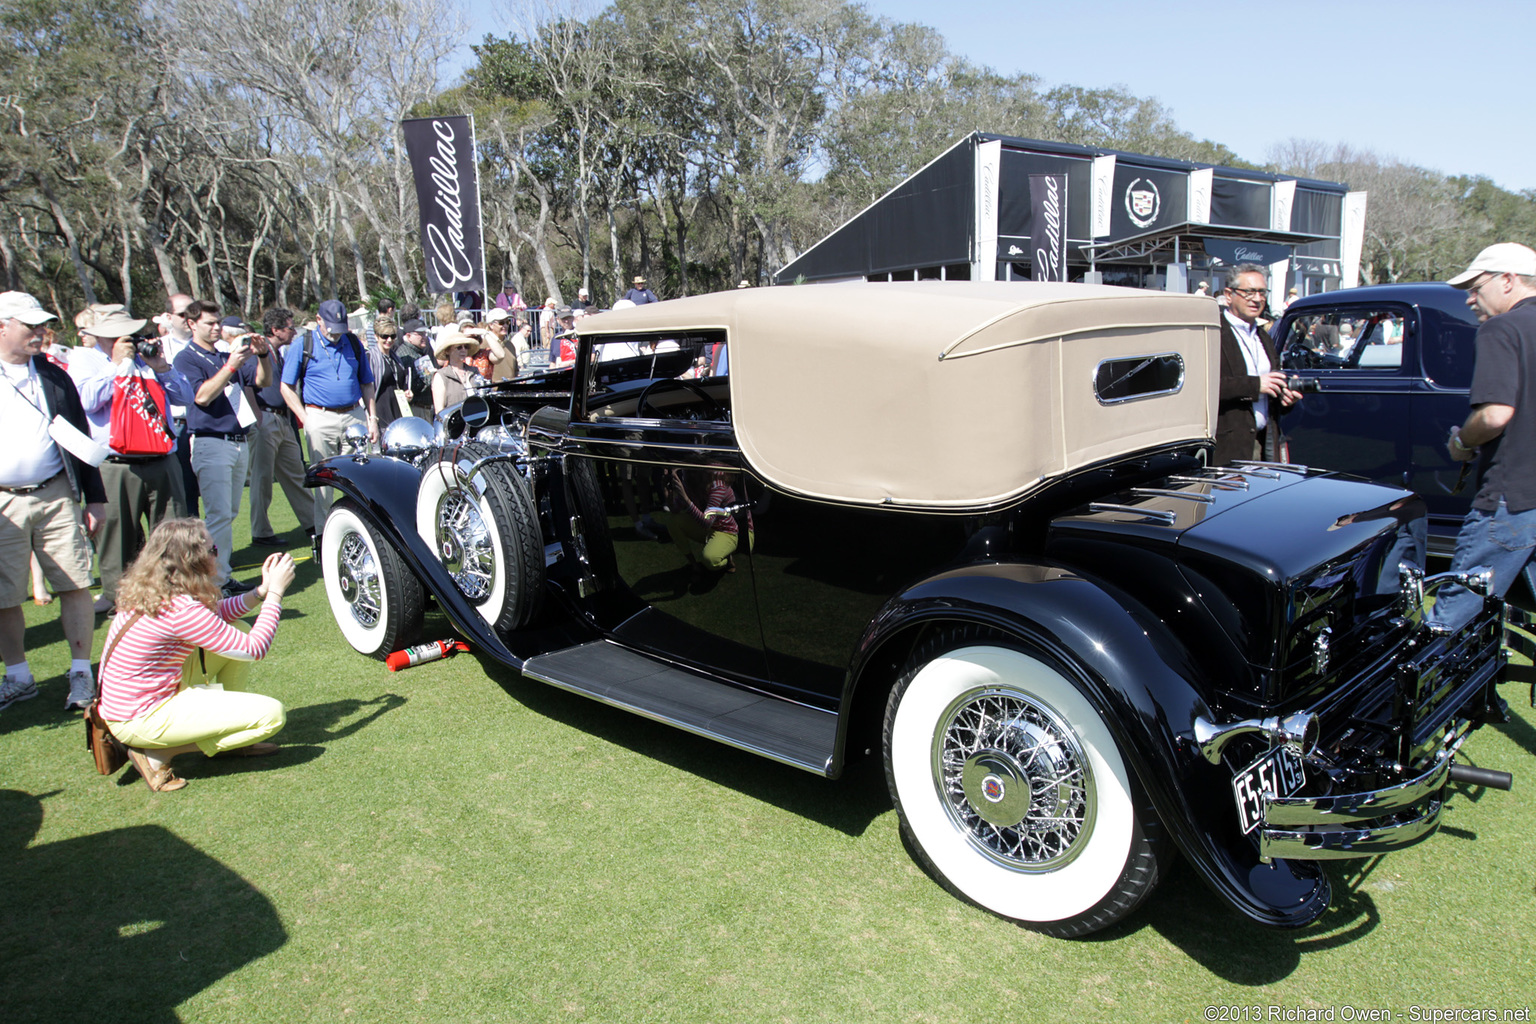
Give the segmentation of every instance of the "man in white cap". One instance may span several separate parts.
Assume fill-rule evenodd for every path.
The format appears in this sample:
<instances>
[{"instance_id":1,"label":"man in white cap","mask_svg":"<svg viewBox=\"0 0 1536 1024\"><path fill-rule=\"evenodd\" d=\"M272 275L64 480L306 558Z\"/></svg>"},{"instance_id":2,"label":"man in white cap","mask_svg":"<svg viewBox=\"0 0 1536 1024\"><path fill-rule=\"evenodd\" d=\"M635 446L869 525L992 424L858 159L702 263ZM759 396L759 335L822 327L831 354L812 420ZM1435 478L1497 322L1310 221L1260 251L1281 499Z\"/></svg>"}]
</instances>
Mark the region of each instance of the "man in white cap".
<instances>
[{"instance_id":1,"label":"man in white cap","mask_svg":"<svg viewBox=\"0 0 1536 1024\"><path fill-rule=\"evenodd\" d=\"M66 709L84 708L97 694L90 661L94 627L89 588L92 578L91 555L86 533L98 530L105 512L105 496L99 471L85 458L90 448L89 425L73 383L65 372L32 350L43 324L57 317L43 309L35 297L23 292L0 292L0 422L5 425L6 443L0 447L0 658L6 665L0 684L0 709L38 695L37 686L25 654L25 621L20 607L29 577L29 560L35 551L60 602L62 627L72 653ZM82 495L86 504L83 521L77 500Z\"/></svg>"},{"instance_id":2,"label":"man in white cap","mask_svg":"<svg viewBox=\"0 0 1536 1024\"><path fill-rule=\"evenodd\" d=\"M185 517L187 510L181 468L174 452L176 443L169 407L172 403L184 406L193 403L192 387L166 359L160 339L141 343L136 336L147 323L120 310L105 313L80 330L82 345L73 351L69 375L74 379L95 440L113 450L99 468L108 499L106 515L97 546L102 589L94 608L99 615L114 611L116 588L126 566L137 556L149 531L163 519ZM138 422L145 427L150 445L135 444L136 438L111 435L114 402L120 401L118 381L123 378L126 396L131 390L137 400Z\"/></svg>"},{"instance_id":3,"label":"man in white cap","mask_svg":"<svg viewBox=\"0 0 1536 1024\"><path fill-rule=\"evenodd\" d=\"M1469 396L1471 411L1462 426L1452 428L1446 447L1453 461L1478 460L1477 488L1472 507L1459 534L1450 569L1459 572L1485 566L1493 571L1493 591L1502 598L1525 565L1536 542L1536 251L1517 243L1500 243L1485 248L1464 272L1448 282L1467 292L1467 303L1483 322L1475 336L1476 358ZM1460 587L1442 588L1431 617L1438 624L1458 630L1475 615L1483 599Z\"/></svg>"}]
</instances>

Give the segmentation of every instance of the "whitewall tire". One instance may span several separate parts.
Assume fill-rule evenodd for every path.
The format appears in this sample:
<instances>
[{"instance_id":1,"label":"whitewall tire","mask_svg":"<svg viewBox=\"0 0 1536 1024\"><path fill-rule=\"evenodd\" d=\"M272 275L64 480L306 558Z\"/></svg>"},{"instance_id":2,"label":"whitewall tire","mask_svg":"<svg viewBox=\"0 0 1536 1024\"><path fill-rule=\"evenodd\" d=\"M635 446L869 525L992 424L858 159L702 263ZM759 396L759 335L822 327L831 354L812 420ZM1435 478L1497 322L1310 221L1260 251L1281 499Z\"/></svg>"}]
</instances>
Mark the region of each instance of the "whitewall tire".
<instances>
[{"instance_id":1,"label":"whitewall tire","mask_svg":"<svg viewBox=\"0 0 1536 1024\"><path fill-rule=\"evenodd\" d=\"M904 832L918 860L951 891L995 914L1067 938L1103 928L1135 908L1156 884L1160 870L1147 834L1157 827L1107 727L1077 686L1046 660L979 631L960 628L923 644L892 691L884 724L887 777Z\"/></svg>"},{"instance_id":2,"label":"whitewall tire","mask_svg":"<svg viewBox=\"0 0 1536 1024\"><path fill-rule=\"evenodd\" d=\"M349 644L360 653L381 659L412 642L421 628L424 595L419 580L408 570L395 550L382 542L351 499L342 499L331 508L322 532L320 552L326 594L339 629Z\"/></svg>"}]
</instances>

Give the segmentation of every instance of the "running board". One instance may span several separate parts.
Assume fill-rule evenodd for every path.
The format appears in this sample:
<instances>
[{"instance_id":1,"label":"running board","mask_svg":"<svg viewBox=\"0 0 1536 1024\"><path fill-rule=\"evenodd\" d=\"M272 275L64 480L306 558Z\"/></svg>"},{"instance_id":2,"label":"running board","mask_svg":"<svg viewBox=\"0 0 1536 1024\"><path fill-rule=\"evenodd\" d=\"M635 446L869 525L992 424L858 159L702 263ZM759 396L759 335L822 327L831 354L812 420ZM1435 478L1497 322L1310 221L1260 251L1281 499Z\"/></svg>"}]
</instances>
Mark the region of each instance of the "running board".
<instances>
[{"instance_id":1,"label":"running board","mask_svg":"<svg viewBox=\"0 0 1536 1024\"><path fill-rule=\"evenodd\" d=\"M523 666L523 674L541 681L814 774L826 776L831 765L837 729L837 715L740 689L699 673L656 660L607 641L596 641L529 659Z\"/></svg>"}]
</instances>

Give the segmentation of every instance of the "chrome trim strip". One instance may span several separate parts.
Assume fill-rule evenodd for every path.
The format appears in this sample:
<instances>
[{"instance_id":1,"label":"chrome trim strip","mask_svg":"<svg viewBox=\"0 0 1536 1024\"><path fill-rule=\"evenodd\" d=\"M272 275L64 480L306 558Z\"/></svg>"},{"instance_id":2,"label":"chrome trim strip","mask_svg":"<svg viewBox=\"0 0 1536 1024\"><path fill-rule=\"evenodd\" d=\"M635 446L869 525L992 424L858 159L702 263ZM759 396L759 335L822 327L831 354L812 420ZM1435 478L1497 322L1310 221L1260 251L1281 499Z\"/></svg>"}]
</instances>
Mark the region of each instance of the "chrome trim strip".
<instances>
[{"instance_id":1,"label":"chrome trim strip","mask_svg":"<svg viewBox=\"0 0 1536 1024\"><path fill-rule=\"evenodd\" d=\"M1169 510L1150 509L1127 505L1111 503L1094 502L1089 504L1088 509L1090 513L1112 512L1117 513L1124 513L1155 520L1168 525L1174 524L1177 520L1177 513Z\"/></svg>"},{"instance_id":2,"label":"chrome trim strip","mask_svg":"<svg viewBox=\"0 0 1536 1024\"><path fill-rule=\"evenodd\" d=\"M1218 475L1220 471L1215 469L1207 469L1207 476L1193 476L1179 475L1169 476L1164 479L1170 482L1183 483L1206 484L1226 490L1249 490L1249 482L1244 478L1230 479L1223 478Z\"/></svg>"},{"instance_id":3,"label":"chrome trim strip","mask_svg":"<svg viewBox=\"0 0 1536 1024\"><path fill-rule=\"evenodd\" d=\"M1405 848L1423 840L1437 828L1444 804L1436 799L1424 815L1411 819L1372 829L1320 831L1292 831L1264 829L1260 831L1260 857L1266 861L1277 858L1307 860L1346 859L1372 856Z\"/></svg>"},{"instance_id":4,"label":"chrome trim strip","mask_svg":"<svg viewBox=\"0 0 1536 1024\"><path fill-rule=\"evenodd\" d=\"M1310 471L1308 466L1292 463L1257 460L1238 460L1231 465L1241 467L1255 467L1272 470L1292 472L1301 475L1305 475Z\"/></svg>"},{"instance_id":5,"label":"chrome trim strip","mask_svg":"<svg viewBox=\"0 0 1536 1024\"><path fill-rule=\"evenodd\" d=\"M1317 797L1275 797L1265 794L1262 799L1262 824L1280 826L1339 825L1379 818L1413 806L1442 789L1448 780L1452 757L1445 756L1432 768L1418 777L1393 787L1358 793Z\"/></svg>"},{"instance_id":6,"label":"chrome trim strip","mask_svg":"<svg viewBox=\"0 0 1536 1024\"><path fill-rule=\"evenodd\" d=\"M1215 498L1210 495L1172 489L1145 487L1136 487L1131 489L1130 493L1139 496L1159 496L1183 499L1205 504L1214 504Z\"/></svg>"}]
</instances>

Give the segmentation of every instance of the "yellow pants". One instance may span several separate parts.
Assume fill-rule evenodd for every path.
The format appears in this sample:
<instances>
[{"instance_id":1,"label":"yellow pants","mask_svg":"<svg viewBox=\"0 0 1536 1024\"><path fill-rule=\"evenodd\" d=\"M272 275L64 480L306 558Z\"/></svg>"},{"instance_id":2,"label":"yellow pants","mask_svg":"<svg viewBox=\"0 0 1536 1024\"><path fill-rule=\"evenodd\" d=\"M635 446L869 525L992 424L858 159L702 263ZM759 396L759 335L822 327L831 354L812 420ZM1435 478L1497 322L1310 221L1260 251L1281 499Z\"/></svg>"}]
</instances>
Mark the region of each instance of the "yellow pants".
<instances>
[{"instance_id":1,"label":"yellow pants","mask_svg":"<svg viewBox=\"0 0 1536 1024\"><path fill-rule=\"evenodd\" d=\"M178 693L132 721L108 723L113 735L126 745L146 749L161 749L193 743L207 756L257 743L279 732L285 724L285 709L277 699L245 691L252 662L231 660L209 652L194 651L184 666L182 682Z\"/></svg>"}]
</instances>

